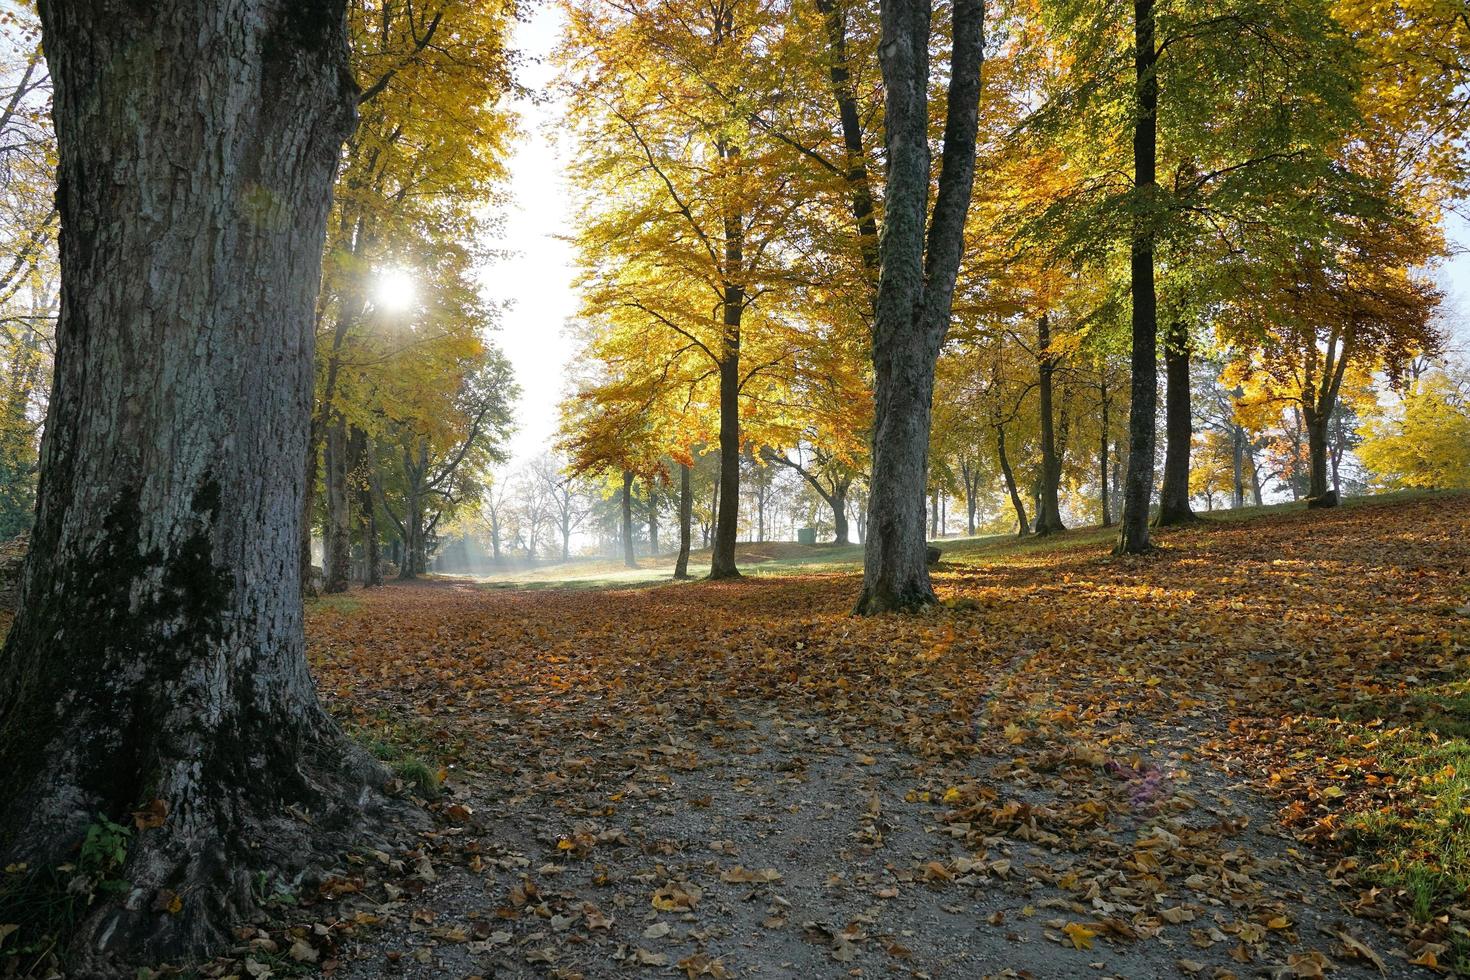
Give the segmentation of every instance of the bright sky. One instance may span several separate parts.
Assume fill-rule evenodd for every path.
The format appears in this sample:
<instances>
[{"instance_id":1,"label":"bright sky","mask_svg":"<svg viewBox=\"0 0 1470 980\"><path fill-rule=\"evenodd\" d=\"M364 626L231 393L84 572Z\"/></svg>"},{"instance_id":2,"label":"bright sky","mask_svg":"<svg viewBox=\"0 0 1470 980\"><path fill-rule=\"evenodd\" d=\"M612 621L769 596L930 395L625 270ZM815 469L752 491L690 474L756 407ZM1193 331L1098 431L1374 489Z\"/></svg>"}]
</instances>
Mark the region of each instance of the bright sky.
<instances>
[{"instance_id":1,"label":"bright sky","mask_svg":"<svg viewBox=\"0 0 1470 980\"><path fill-rule=\"evenodd\" d=\"M522 393L516 412L518 430L510 442L513 469L551 447L559 421L559 403L564 393L565 368L575 349L563 327L576 310L572 249L558 237L570 227L569 193L564 177L564 162L553 137L560 106L523 101L516 106L522 117L523 134L510 164L510 191L513 201L506 218L505 239L491 244L516 254L493 262L480 273L485 295L491 300L512 302L496 338L513 365ZM536 5L531 19L517 26L513 45L527 56L521 79L531 91L544 92L555 73L548 60L562 27L559 10L550 4Z\"/></svg>"},{"instance_id":2,"label":"bright sky","mask_svg":"<svg viewBox=\"0 0 1470 980\"><path fill-rule=\"evenodd\" d=\"M570 194L564 176L564 149L554 139L560 107L555 101L539 105L521 102L523 134L510 165L512 205L506 221L506 239L492 244L517 254L487 266L480 275L487 298L513 301L503 319L498 341L513 364L522 393L516 412L518 430L511 442L512 470L551 447L559 421L559 403L565 392L566 367L576 349L563 327L576 310L572 249L556 237L570 227ZM1444 311L1454 336L1453 345L1470 356L1470 221L1452 216L1448 231L1459 252L1445 267L1440 281L1448 296ZM517 26L514 43L528 57L521 80L533 91L544 92L555 75L548 59L560 32L562 15L554 5L538 4L529 20Z\"/></svg>"}]
</instances>

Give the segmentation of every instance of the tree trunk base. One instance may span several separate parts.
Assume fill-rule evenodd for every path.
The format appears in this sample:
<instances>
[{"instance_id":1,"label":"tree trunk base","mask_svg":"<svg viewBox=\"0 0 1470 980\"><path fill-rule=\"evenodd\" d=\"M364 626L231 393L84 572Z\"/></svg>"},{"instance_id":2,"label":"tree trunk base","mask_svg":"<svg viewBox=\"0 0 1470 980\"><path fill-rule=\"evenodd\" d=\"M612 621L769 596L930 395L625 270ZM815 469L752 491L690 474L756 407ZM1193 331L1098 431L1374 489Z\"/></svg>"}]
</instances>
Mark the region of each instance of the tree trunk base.
<instances>
[{"instance_id":1,"label":"tree trunk base","mask_svg":"<svg viewBox=\"0 0 1470 980\"><path fill-rule=\"evenodd\" d=\"M1339 506L1340 502L1338 493L1334 490L1330 490L1320 495L1307 498L1306 505L1308 509L1316 509L1331 508Z\"/></svg>"},{"instance_id":2,"label":"tree trunk base","mask_svg":"<svg viewBox=\"0 0 1470 980\"><path fill-rule=\"evenodd\" d=\"M861 594L853 611L853 615L866 616L887 613L917 613L937 605L939 601L931 588L916 586L901 590L888 590L866 589Z\"/></svg>"},{"instance_id":3,"label":"tree trunk base","mask_svg":"<svg viewBox=\"0 0 1470 980\"><path fill-rule=\"evenodd\" d=\"M1068 529L1059 521L1044 524L1039 522L1033 533L1038 537L1045 537L1064 532Z\"/></svg>"},{"instance_id":4,"label":"tree trunk base","mask_svg":"<svg viewBox=\"0 0 1470 980\"><path fill-rule=\"evenodd\" d=\"M389 823L424 826L424 816L409 803L391 800L382 789L391 775L323 715L301 744L295 765L285 759L254 786L232 788L212 781L207 770L183 778L176 767L168 780L167 805L135 815L143 818L121 839L127 855L120 865L89 868L86 846L78 857L74 838L53 824L34 824L5 846L4 860L26 854L33 872L27 881L9 881L0 896L0 921L32 923L37 931L50 929L35 914L65 900L76 910L73 924L57 945L67 976L80 980L134 975L138 968L181 963L210 954L234 942L232 929L256 912L261 883L295 891L340 863L343 854L369 843L380 848ZM68 812L89 795L84 788L55 785L32 812L53 812L63 819L79 816ZM127 815L110 814L120 824L128 824ZM76 869L59 873L58 866L70 864Z\"/></svg>"},{"instance_id":5,"label":"tree trunk base","mask_svg":"<svg viewBox=\"0 0 1470 980\"><path fill-rule=\"evenodd\" d=\"M1181 509L1173 508L1166 509L1161 508L1151 525L1156 528L1185 526L1203 523L1204 519L1195 513L1187 505Z\"/></svg>"},{"instance_id":6,"label":"tree trunk base","mask_svg":"<svg viewBox=\"0 0 1470 980\"><path fill-rule=\"evenodd\" d=\"M1155 546L1145 534L1141 539L1130 536L1125 528L1112 552L1113 556L1136 555L1147 554L1155 550Z\"/></svg>"},{"instance_id":7,"label":"tree trunk base","mask_svg":"<svg viewBox=\"0 0 1470 980\"><path fill-rule=\"evenodd\" d=\"M712 569L706 579L712 581L725 580L737 580L744 577L738 569L734 568L726 569Z\"/></svg>"}]
</instances>

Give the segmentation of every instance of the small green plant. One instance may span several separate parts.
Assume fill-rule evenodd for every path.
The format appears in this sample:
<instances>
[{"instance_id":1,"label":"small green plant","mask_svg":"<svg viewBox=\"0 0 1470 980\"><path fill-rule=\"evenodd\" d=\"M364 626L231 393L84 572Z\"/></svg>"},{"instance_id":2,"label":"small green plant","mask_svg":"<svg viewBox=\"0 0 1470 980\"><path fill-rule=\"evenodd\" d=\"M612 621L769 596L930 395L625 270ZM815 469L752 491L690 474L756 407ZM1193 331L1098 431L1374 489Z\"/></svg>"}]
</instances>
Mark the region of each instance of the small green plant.
<instances>
[{"instance_id":1,"label":"small green plant","mask_svg":"<svg viewBox=\"0 0 1470 980\"><path fill-rule=\"evenodd\" d=\"M97 818L88 828L81 846L77 869L93 879L100 890L117 890L127 887L127 883L117 878L117 874L126 862L132 832L130 828L118 824L99 814Z\"/></svg>"},{"instance_id":2,"label":"small green plant","mask_svg":"<svg viewBox=\"0 0 1470 980\"><path fill-rule=\"evenodd\" d=\"M263 871L257 874L253 882L253 895L257 904L264 907L275 906L296 906L298 902L296 895L281 882L272 880L272 875Z\"/></svg>"}]
</instances>

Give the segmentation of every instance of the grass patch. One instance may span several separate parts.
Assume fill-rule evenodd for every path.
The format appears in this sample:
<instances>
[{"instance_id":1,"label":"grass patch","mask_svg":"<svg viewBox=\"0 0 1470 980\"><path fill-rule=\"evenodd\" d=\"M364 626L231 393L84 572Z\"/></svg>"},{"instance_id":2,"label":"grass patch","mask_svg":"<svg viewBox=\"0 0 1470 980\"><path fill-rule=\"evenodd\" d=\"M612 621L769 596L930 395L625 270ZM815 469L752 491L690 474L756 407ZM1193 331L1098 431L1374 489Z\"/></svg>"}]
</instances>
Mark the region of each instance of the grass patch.
<instances>
[{"instance_id":1,"label":"grass patch","mask_svg":"<svg viewBox=\"0 0 1470 980\"><path fill-rule=\"evenodd\" d=\"M363 599L358 595L351 593L335 593L333 594L323 594L306 599L306 609L311 612L331 610L343 615L351 615L359 611L363 606Z\"/></svg>"},{"instance_id":2,"label":"grass patch","mask_svg":"<svg viewBox=\"0 0 1470 980\"><path fill-rule=\"evenodd\" d=\"M1337 837L1359 858L1366 881L1400 895L1407 912L1420 924L1448 915L1451 923L1451 953L1444 964L1461 975L1470 975L1470 932L1457 920L1470 898L1470 712L1470 681L1455 681L1417 692L1398 703L1393 721L1362 720L1363 709L1357 709L1358 720L1316 722L1326 747L1340 757L1339 769L1352 759L1363 773L1361 792L1341 814Z\"/></svg>"},{"instance_id":3,"label":"grass patch","mask_svg":"<svg viewBox=\"0 0 1470 980\"><path fill-rule=\"evenodd\" d=\"M400 723L379 720L368 724L344 723L348 734L377 759L387 765L395 777L423 799L436 801L442 793L442 773L444 769L439 760L424 748L430 743L426 735Z\"/></svg>"}]
</instances>

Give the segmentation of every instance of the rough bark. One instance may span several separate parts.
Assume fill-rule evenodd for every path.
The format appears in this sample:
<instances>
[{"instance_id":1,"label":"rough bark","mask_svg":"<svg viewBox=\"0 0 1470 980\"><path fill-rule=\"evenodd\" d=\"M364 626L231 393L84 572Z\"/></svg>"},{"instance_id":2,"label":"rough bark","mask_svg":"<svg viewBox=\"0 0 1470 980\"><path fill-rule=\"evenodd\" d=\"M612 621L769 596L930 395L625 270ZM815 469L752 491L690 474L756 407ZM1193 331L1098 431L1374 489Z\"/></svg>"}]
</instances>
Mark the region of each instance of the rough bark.
<instances>
[{"instance_id":1,"label":"rough bark","mask_svg":"<svg viewBox=\"0 0 1470 980\"><path fill-rule=\"evenodd\" d=\"M692 541L692 492L690 467L680 463L679 529L680 533L680 544L673 578L680 580L689 579L688 564Z\"/></svg>"},{"instance_id":2,"label":"rough bark","mask_svg":"<svg viewBox=\"0 0 1470 980\"><path fill-rule=\"evenodd\" d=\"M1189 335L1186 326L1176 318L1170 324L1165 340L1164 356L1166 376L1165 421L1166 447L1157 526L1171 526L1191 523L1197 520L1191 508L1189 491L1190 457L1194 432L1191 400Z\"/></svg>"},{"instance_id":3,"label":"rough bark","mask_svg":"<svg viewBox=\"0 0 1470 980\"><path fill-rule=\"evenodd\" d=\"M1059 490L1061 475L1061 459L1057 449L1053 418L1053 378L1055 362L1050 350L1049 316L1044 313L1038 318L1037 330L1039 387L1040 442L1042 460L1035 531L1040 537L1066 530L1059 511Z\"/></svg>"},{"instance_id":4,"label":"rough bark","mask_svg":"<svg viewBox=\"0 0 1470 980\"><path fill-rule=\"evenodd\" d=\"M312 319L331 183L341 142L352 125L355 90L347 66L342 0L218 0L151 4L45 2L41 5L59 145L62 293L50 414L42 451L40 501L19 614L0 658L0 766L7 778L0 815L0 865L26 861L38 885L74 852L97 814L130 825L130 812L158 801L162 824L135 832L121 876L132 884L123 894L101 894L68 936L72 976L130 976L127 965L199 953L228 938L229 923L251 910L253 873L299 865L348 815L357 816L381 772L347 744L318 703L305 660L298 564L312 361ZM288 805L314 816L314 826L287 816ZM176 915L162 910L170 893L184 898Z\"/></svg>"},{"instance_id":5,"label":"rough bark","mask_svg":"<svg viewBox=\"0 0 1470 980\"><path fill-rule=\"evenodd\" d=\"M621 519L621 533L624 563L628 568L637 567L634 545L632 510L632 495L634 476L631 470L624 470L622 476Z\"/></svg>"},{"instance_id":6,"label":"rough bark","mask_svg":"<svg viewBox=\"0 0 1470 980\"><path fill-rule=\"evenodd\" d=\"M1137 554L1150 550L1149 512L1154 476L1155 425L1157 405L1157 300L1155 286L1153 219L1146 211L1156 190L1157 118L1158 84L1156 74L1155 17L1153 0L1134 0L1135 40L1134 62L1137 103L1134 111L1133 148L1135 193L1140 211L1134 218L1130 254L1131 332L1131 393L1128 460L1120 538L1115 550L1121 554Z\"/></svg>"},{"instance_id":7,"label":"rough bark","mask_svg":"<svg viewBox=\"0 0 1470 980\"><path fill-rule=\"evenodd\" d=\"M929 0L882 0L880 60L885 87L885 141L888 162L883 225L879 245L881 264L874 322L875 420L863 586L855 610L860 614L917 609L936 602L927 567L923 506L935 363L948 327L966 217L973 189L983 46L984 0L955 0L952 14L952 48L940 173L933 212L929 217L930 170L928 89L931 9Z\"/></svg>"}]
</instances>

